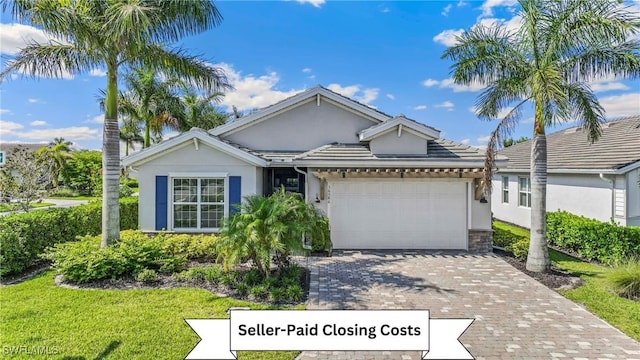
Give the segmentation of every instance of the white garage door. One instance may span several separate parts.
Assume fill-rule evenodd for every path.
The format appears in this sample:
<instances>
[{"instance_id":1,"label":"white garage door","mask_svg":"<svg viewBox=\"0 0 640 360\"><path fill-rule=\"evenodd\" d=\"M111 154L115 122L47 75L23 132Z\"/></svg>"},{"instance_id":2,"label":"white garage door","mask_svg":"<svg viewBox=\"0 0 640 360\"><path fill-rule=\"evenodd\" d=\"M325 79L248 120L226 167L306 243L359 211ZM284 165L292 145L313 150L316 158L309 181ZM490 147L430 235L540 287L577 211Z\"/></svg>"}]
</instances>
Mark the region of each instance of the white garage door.
<instances>
[{"instance_id":1,"label":"white garage door","mask_svg":"<svg viewBox=\"0 0 640 360\"><path fill-rule=\"evenodd\" d=\"M331 225L331 238L336 249L467 249L466 220L467 216L466 203L466 183L451 181L398 179L390 180L362 181L355 180L334 181L329 184L329 213Z\"/></svg>"}]
</instances>

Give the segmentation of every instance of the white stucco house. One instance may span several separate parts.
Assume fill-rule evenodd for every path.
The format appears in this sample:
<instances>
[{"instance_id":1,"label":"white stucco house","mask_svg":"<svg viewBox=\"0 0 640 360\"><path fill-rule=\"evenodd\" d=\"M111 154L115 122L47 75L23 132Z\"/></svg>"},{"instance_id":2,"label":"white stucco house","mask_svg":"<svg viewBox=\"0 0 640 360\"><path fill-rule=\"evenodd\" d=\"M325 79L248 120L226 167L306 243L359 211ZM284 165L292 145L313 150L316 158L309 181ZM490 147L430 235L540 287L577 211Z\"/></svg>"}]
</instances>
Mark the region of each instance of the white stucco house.
<instances>
[{"instance_id":1,"label":"white stucco house","mask_svg":"<svg viewBox=\"0 0 640 360\"><path fill-rule=\"evenodd\" d=\"M606 222L612 220L621 225L640 226L640 116L636 116L607 122L602 127L602 136L598 141L592 144L587 140L587 136L579 126L553 133L547 136L548 155L547 200L547 211L562 210ZM493 180L492 207L495 218L525 227L530 228L530 158L531 140L502 149L499 153L509 158L508 165L500 167Z\"/></svg>"},{"instance_id":2,"label":"white stucco house","mask_svg":"<svg viewBox=\"0 0 640 360\"><path fill-rule=\"evenodd\" d=\"M492 238L490 202L482 197L480 182L483 166L483 153L477 149L440 138L440 131L400 115L393 117L322 87L317 86L275 104L209 131L194 129L122 159L123 163L140 183L140 228L145 231L217 231L223 218L229 216L244 196L252 194L269 194L283 186L286 190L303 194L306 200L324 211L330 220L332 242L335 249L462 249L472 251L490 251Z\"/></svg>"}]
</instances>

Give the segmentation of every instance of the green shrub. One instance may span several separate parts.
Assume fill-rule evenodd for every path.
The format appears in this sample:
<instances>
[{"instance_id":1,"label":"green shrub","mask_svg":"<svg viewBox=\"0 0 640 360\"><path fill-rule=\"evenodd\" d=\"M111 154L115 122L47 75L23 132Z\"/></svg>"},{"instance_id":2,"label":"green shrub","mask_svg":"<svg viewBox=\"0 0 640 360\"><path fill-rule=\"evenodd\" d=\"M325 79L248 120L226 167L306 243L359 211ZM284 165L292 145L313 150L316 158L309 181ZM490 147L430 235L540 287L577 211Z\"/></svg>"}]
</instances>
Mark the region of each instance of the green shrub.
<instances>
[{"instance_id":1,"label":"green shrub","mask_svg":"<svg viewBox=\"0 0 640 360\"><path fill-rule=\"evenodd\" d=\"M268 292L267 287L263 285L258 285L251 287L249 290L249 295L254 298L256 299L260 299L265 298Z\"/></svg>"},{"instance_id":2,"label":"green shrub","mask_svg":"<svg viewBox=\"0 0 640 360\"><path fill-rule=\"evenodd\" d=\"M236 285L236 290L239 296L246 296L248 293L250 287L247 283L243 282L241 282Z\"/></svg>"},{"instance_id":3,"label":"green shrub","mask_svg":"<svg viewBox=\"0 0 640 360\"><path fill-rule=\"evenodd\" d=\"M512 253L514 257L520 260L526 260L528 254L529 244L529 238L521 238L520 240L513 242L505 247L505 250Z\"/></svg>"},{"instance_id":4,"label":"green shrub","mask_svg":"<svg viewBox=\"0 0 640 360\"><path fill-rule=\"evenodd\" d=\"M139 187L139 183L137 179L133 178L125 177L124 176L120 178L120 184L125 185L131 188L135 188Z\"/></svg>"},{"instance_id":5,"label":"green shrub","mask_svg":"<svg viewBox=\"0 0 640 360\"><path fill-rule=\"evenodd\" d=\"M297 285L291 285L286 288L285 293L285 298L289 300L290 301L297 302L301 301L304 297L304 292L300 285L296 284Z\"/></svg>"},{"instance_id":6,"label":"green shrub","mask_svg":"<svg viewBox=\"0 0 640 360\"><path fill-rule=\"evenodd\" d=\"M60 244L48 249L43 257L52 261L55 269L69 281L79 283L108 278L115 278L125 276L132 276L148 269L156 270L162 273L174 273L185 269L188 258L184 254L189 253L174 247L166 247L166 241L171 242L172 234L165 234L161 236L150 236L139 231L129 230L121 232L119 241L115 242L105 249L100 249L101 236L86 236L79 241ZM207 272L214 271L218 273L222 271L218 267L210 268L196 268L190 269L181 275L185 281L201 282L218 275L211 275ZM195 240L187 240L185 246ZM198 235L193 238L198 239Z\"/></svg>"},{"instance_id":7,"label":"green shrub","mask_svg":"<svg viewBox=\"0 0 640 360\"><path fill-rule=\"evenodd\" d=\"M20 273L38 262L40 256L48 246L75 240L79 236L100 234L102 221L101 217L102 203L91 203L84 205L68 208L58 208L34 211L0 217L0 277ZM135 229L138 225L138 205L137 198L120 199L120 223L121 229Z\"/></svg>"},{"instance_id":8,"label":"green shrub","mask_svg":"<svg viewBox=\"0 0 640 360\"><path fill-rule=\"evenodd\" d=\"M132 196L133 192L133 191L129 186L125 185L120 185L119 190L119 194L120 198L123 198Z\"/></svg>"},{"instance_id":9,"label":"green shrub","mask_svg":"<svg viewBox=\"0 0 640 360\"><path fill-rule=\"evenodd\" d=\"M149 269L144 269L136 275L135 279L139 282L148 283L153 283L158 281L158 276L156 272L156 271Z\"/></svg>"},{"instance_id":10,"label":"green shrub","mask_svg":"<svg viewBox=\"0 0 640 360\"><path fill-rule=\"evenodd\" d=\"M588 260L595 260L609 265L618 263L628 258L640 256L640 227L629 227L619 226L613 222L606 223L561 211L547 213L547 238L550 244L576 253Z\"/></svg>"},{"instance_id":11,"label":"green shrub","mask_svg":"<svg viewBox=\"0 0 640 360\"><path fill-rule=\"evenodd\" d=\"M159 233L158 237L162 238L164 250L165 252L174 256L181 256L189 259L198 260L213 260L216 256L216 246L218 238L213 234L179 234Z\"/></svg>"},{"instance_id":12,"label":"green shrub","mask_svg":"<svg viewBox=\"0 0 640 360\"><path fill-rule=\"evenodd\" d=\"M510 245L521 240L525 239L525 237L517 235L510 231L500 228L494 227L493 240L493 245L500 246L498 247L506 248Z\"/></svg>"},{"instance_id":13,"label":"green shrub","mask_svg":"<svg viewBox=\"0 0 640 360\"><path fill-rule=\"evenodd\" d=\"M277 288L273 288L269 289L269 297L270 301L275 302L280 302L284 299L285 295L285 291L281 288L275 287Z\"/></svg>"},{"instance_id":14,"label":"green shrub","mask_svg":"<svg viewBox=\"0 0 640 360\"><path fill-rule=\"evenodd\" d=\"M627 262L617 266L612 270L606 274L606 278L613 291L620 296L635 300L640 300L640 260L636 259L627 261Z\"/></svg>"}]
</instances>

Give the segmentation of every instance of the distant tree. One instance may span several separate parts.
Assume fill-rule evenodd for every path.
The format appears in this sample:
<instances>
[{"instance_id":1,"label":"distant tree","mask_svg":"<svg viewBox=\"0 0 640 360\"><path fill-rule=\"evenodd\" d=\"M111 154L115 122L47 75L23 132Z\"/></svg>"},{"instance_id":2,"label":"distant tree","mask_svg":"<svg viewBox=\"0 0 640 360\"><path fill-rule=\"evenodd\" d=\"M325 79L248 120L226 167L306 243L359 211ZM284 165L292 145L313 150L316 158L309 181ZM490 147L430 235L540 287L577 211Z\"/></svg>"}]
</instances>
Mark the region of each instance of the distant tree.
<instances>
[{"instance_id":1,"label":"distant tree","mask_svg":"<svg viewBox=\"0 0 640 360\"><path fill-rule=\"evenodd\" d=\"M122 121L122 124L120 128L120 140L125 143L125 156L129 156L129 150L135 150L135 144L144 145L144 138L141 134L141 130L139 127L138 123L131 118L125 116Z\"/></svg>"},{"instance_id":2,"label":"distant tree","mask_svg":"<svg viewBox=\"0 0 640 360\"><path fill-rule=\"evenodd\" d=\"M6 164L0 168L0 192L3 197L7 197L15 201L21 210L29 211L31 204L42 199L46 187L49 182L49 171L51 159L37 152L33 152L22 146L17 146L8 157Z\"/></svg>"},{"instance_id":3,"label":"distant tree","mask_svg":"<svg viewBox=\"0 0 640 360\"><path fill-rule=\"evenodd\" d=\"M182 112L178 115L178 126L181 132L187 131L194 127L203 128L201 129L209 130L225 123L229 115L219 109L214 105L219 103L224 95L220 92L202 96L197 94L194 88L185 86L183 90L182 103Z\"/></svg>"},{"instance_id":4,"label":"distant tree","mask_svg":"<svg viewBox=\"0 0 640 360\"><path fill-rule=\"evenodd\" d=\"M504 148L508 147L512 146L512 145L524 142L530 140L530 138L526 137L523 136L518 139L514 140L512 137L507 138L509 139L504 139L502 143Z\"/></svg>"},{"instance_id":5,"label":"distant tree","mask_svg":"<svg viewBox=\"0 0 640 360\"><path fill-rule=\"evenodd\" d=\"M50 166L49 170L51 182L54 188L58 187L60 175L67 165L67 161L71 158L71 149L70 147L73 143L64 139L60 137L55 139L46 146L36 151L40 156L48 157L51 161L47 162Z\"/></svg>"},{"instance_id":6,"label":"distant tree","mask_svg":"<svg viewBox=\"0 0 640 360\"><path fill-rule=\"evenodd\" d=\"M64 181L67 186L83 193L90 194L93 188L92 179L92 175L98 173L102 167L102 152L95 150L81 150L72 152L72 157L68 159L66 167L61 174Z\"/></svg>"}]
</instances>

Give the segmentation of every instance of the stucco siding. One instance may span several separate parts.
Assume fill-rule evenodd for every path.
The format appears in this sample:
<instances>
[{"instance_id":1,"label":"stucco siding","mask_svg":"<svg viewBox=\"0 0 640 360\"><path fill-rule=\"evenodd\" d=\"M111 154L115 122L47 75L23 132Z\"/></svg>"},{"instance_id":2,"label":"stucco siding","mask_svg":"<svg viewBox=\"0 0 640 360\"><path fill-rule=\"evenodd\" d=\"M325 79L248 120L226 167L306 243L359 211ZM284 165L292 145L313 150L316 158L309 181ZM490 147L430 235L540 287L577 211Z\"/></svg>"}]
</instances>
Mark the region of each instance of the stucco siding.
<instances>
[{"instance_id":1,"label":"stucco siding","mask_svg":"<svg viewBox=\"0 0 640 360\"><path fill-rule=\"evenodd\" d=\"M470 229L481 230L488 230L492 228L491 219L491 205L492 199L490 198L487 199L487 203L482 203L474 198L473 194L472 192L471 201L471 225Z\"/></svg>"},{"instance_id":2,"label":"stucco siding","mask_svg":"<svg viewBox=\"0 0 640 360\"><path fill-rule=\"evenodd\" d=\"M155 231L155 176L167 176L171 173L226 173L230 176L241 176L241 195L244 196L257 193L258 189L258 183L262 180L257 177L262 173L257 171L255 166L205 145L200 144L199 150L195 150L192 142L178 146L172 151L136 167L136 171L131 172L131 176L137 179L141 183L139 195L139 221L140 229L144 231Z\"/></svg>"},{"instance_id":3,"label":"stucco siding","mask_svg":"<svg viewBox=\"0 0 640 360\"><path fill-rule=\"evenodd\" d=\"M380 136L375 138L370 141L370 148L372 153L378 155L427 155L427 140L403 130L400 137L396 128Z\"/></svg>"},{"instance_id":4,"label":"stucco siding","mask_svg":"<svg viewBox=\"0 0 640 360\"><path fill-rule=\"evenodd\" d=\"M626 174L627 194L626 201L627 221L627 225L640 226L640 169L636 169Z\"/></svg>"},{"instance_id":5,"label":"stucco siding","mask_svg":"<svg viewBox=\"0 0 640 360\"><path fill-rule=\"evenodd\" d=\"M319 107L315 99L276 115L253 125L224 136L229 140L255 150L269 150L276 151L281 150L304 151L335 142L342 143L359 143L358 132L377 123L372 121L351 111L346 110L322 98Z\"/></svg>"},{"instance_id":6,"label":"stucco siding","mask_svg":"<svg viewBox=\"0 0 640 360\"><path fill-rule=\"evenodd\" d=\"M613 214L612 209L614 202L613 193L620 194L625 194L623 178L608 177L615 182L615 191L612 190L612 184L601 179L596 175L571 174L563 175L549 174L547 188L547 211L563 210L575 214L607 222L611 220ZM530 208L518 206L518 176L528 176L528 174L512 174L500 173L494 180L492 199L493 204L492 208L494 216L499 219L525 227L530 227ZM509 203L502 203L502 176L509 176ZM616 217L615 220L622 225L626 224L624 217ZM614 203L619 207L624 207L623 201L618 201Z\"/></svg>"}]
</instances>

